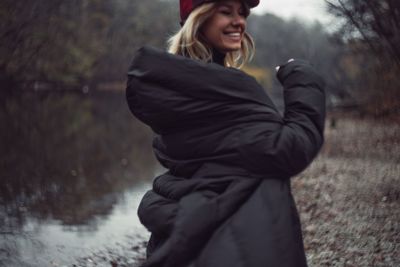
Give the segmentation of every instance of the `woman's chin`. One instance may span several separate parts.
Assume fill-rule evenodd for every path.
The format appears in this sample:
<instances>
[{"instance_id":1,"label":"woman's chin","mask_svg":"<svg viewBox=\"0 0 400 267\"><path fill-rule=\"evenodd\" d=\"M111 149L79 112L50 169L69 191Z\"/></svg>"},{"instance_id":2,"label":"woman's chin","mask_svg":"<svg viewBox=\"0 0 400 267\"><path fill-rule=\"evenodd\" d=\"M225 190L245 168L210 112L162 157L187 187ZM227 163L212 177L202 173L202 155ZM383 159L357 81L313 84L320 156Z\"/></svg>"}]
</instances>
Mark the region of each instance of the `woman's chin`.
<instances>
[{"instance_id":1,"label":"woman's chin","mask_svg":"<svg viewBox=\"0 0 400 267\"><path fill-rule=\"evenodd\" d=\"M231 52L235 52L240 50L241 48L241 44L236 44L234 45L227 45L221 48L220 50L226 52L224 53Z\"/></svg>"}]
</instances>

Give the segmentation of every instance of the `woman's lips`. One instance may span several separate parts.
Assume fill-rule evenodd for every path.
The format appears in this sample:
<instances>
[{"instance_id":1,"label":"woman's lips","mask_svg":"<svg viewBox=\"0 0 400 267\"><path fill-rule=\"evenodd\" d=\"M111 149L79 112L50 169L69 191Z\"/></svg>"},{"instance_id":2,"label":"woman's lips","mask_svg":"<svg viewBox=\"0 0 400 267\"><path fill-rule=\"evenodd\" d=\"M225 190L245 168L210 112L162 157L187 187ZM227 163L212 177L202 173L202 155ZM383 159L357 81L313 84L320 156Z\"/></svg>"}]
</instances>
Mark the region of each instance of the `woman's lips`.
<instances>
[{"instance_id":1,"label":"woman's lips","mask_svg":"<svg viewBox=\"0 0 400 267\"><path fill-rule=\"evenodd\" d=\"M230 39L234 41L240 41L241 39L241 33L239 32L231 32L227 33L224 33L224 35L225 35Z\"/></svg>"}]
</instances>

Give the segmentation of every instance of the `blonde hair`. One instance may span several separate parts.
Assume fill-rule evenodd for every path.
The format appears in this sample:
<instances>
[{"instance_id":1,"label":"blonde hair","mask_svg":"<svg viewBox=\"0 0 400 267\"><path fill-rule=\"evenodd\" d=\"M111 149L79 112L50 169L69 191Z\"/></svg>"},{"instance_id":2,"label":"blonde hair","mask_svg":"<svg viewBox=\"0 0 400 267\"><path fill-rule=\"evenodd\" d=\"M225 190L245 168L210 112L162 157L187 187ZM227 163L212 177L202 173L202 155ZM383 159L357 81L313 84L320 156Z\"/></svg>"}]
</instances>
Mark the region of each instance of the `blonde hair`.
<instances>
[{"instance_id":1,"label":"blonde hair","mask_svg":"<svg viewBox=\"0 0 400 267\"><path fill-rule=\"evenodd\" d=\"M168 46L169 44L168 52L177 55L187 56L192 59L208 62L212 60L212 48L207 45L200 34L200 29L204 22L212 16L216 10L217 4L215 3L206 3L194 9L189 16L180 30L168 40ZM254 54L255 46L252 37L245 31L241 46L241 50L226 53L224 65L230 67L240 68L250 61Z\"/></svg>"}]
</instances>

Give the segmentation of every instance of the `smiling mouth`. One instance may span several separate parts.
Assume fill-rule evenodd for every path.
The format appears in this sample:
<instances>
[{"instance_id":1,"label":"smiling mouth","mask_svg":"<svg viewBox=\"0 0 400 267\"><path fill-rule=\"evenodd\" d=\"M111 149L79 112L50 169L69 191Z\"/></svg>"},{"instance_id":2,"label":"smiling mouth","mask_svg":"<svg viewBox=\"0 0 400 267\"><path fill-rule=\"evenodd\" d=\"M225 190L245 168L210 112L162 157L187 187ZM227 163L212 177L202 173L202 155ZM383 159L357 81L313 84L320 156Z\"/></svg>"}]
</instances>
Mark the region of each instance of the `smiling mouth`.
<instances>
[{"instance_id":1,"label":"smiling mouth","mask_svg":"<svg viewBox=\"0 0 400 267\"><path fill-rule=\"evenodd\" d=\"M230 39L235 40L240 40L241 38L241 33L239 32L227 32L229 33L224 33L224 35L228 36Z\"/></svg>"},{"instance_id":2,"label":"smiling mouth","mask_svg":"<svg viewBox=\"0 0 400 267\"><path fill-rule=\"evenodd\" d=\"M224 33L230 36L235 36L240 37L241 35L241 33L239 32L233 32L229 33Z\"/></svg>"}]
</instances>

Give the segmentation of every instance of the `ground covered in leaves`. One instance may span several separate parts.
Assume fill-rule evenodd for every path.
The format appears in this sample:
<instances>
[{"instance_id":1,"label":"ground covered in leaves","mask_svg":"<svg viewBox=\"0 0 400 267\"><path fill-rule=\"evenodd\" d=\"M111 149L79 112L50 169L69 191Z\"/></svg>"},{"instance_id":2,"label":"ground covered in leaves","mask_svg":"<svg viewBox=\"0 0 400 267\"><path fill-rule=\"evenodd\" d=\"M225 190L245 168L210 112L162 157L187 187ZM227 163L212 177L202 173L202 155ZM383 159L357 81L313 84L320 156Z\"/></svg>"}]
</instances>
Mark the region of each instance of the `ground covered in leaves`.
<instances>
[{"instance_id":1,"label":"ground covered in leaves","mask_svg":"<svg viewBox=\"0 0 400 267\"><path fill-rule=\"evenodd\" d=\"M292 179L293 191L301 217L306 251L310 267L331 266L355 267L362 266L386 267L391 266L400 266L400 125L392 122L382 122L354 119L337 119L333 128L328 120L326 131L326 141L322 151L318 157L305 172ZM95 253L77 261L73 266L137 266L144 258L144 252L145 240L140 235L130 237L128 241Z\"/></svg>"},{"instance_id":2,"label":"ground covered in leaves","mask_svg":"<svg viewBox=\"0 0 400 267\"><path fill-rule=\"evenodd\" d=\"M348 119L338 121L335 128L327 127L326 132L326 142L322 152L317 159L307 170L293 180L293 190L301 216L306 250L310 266L386 266L400 266L400 125L393 123Z\"/></svg>"}]
</instances>

